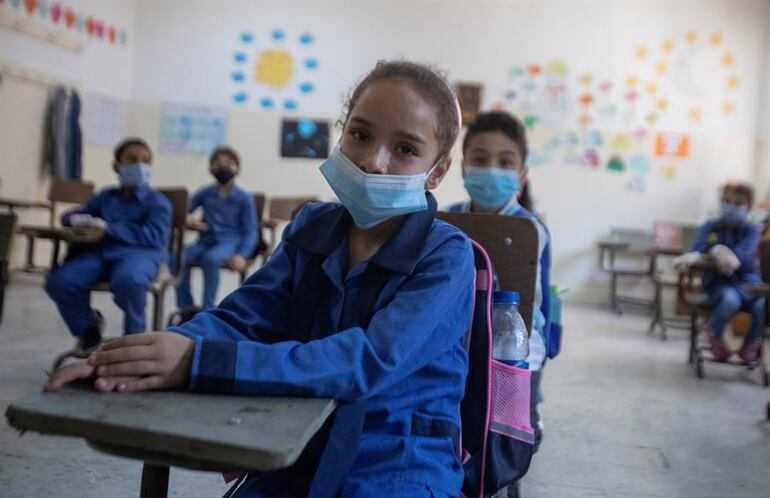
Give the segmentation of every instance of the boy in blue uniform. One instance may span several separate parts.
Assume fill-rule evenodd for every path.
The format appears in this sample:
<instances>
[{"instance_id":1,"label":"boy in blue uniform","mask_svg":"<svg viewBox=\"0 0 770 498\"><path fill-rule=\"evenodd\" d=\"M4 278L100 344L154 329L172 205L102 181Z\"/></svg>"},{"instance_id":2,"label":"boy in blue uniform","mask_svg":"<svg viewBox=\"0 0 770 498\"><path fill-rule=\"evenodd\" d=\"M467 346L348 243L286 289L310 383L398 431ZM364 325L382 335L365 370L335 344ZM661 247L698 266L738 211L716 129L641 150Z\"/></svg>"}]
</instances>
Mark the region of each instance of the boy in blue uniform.
<instances>
[{"instance_id":1,"label":"boy in blue uniform","mask_svg":"<svg viewBox=\"0 0 770 498\"><path fill-rule=\"evenodd\" d=\"M541 397L540 388L550 324L550 235L546 227L532 211L532 203L529 192L528 171L525 165L528 149L525 127L518 119L507 112L481 112L469 126L463 141L463 179L471 200L454 204L446 209L451 212L475 212L524 217L531 220L537 228L539 253L532 328L530 338L528 362L533 381L533 401ZM536 405L533 411L537 445L542 438L542 424ZM508 496L518 496L516 486L509 486Z\"/></svg>"},{"instance_id":2,"label":"boy in blue uniform","mask_svg":"<svg viewBox=\"0 0 770 498\"><path fill-rule=\"evenodd\" d=\"M89 304L89 291L97 282L108 281L116 303L124 312L124 334L131 334L145 331L146 293L150 283L156 277L160 265L164 258L171 225L171 203L164 195L149 187L152 157L150 147L140 138L128 138L115 148L113 167L119 178L120 186L101 190L80 207L65 214L62 218L62 226L99 228L103 231L102 239L93 247L89 246L73 254L47 277L44 289L54 301L71 333L78 338L78 347L86 352L101 342L102 317Z\"/></svg>"},{"instance_id":3,"label":"boy in blue uniform","mask_svg":"<svg viewBox=\"0 0 770 498\"><path fill-rule=\"evenodd\" d=\"M721 213L719 217L704 223L694 247L694 251L710 255L717 262L718 270L705 272L703 276L703 287L715 308L708 330L708 336L714 358L718 361L725 361L730 357L731 353L722 339L725 329L735 315L741 310L750 312L752 317L752 325L738 353L741 359L747 363L757 360L765 324L765 302L763 298L752 297L743 287L748 283L757 283L761 281L756 262L756 257L761 235L760 225L750 222L748 215L753 199L753 191L750 186L738 183L732 183L724 186L721 202Z\"/></svg>"},{"instance_id":4,"label":"boy in blue uniform","mask_svg":"<svg viewBox=\"0 0 770 498\"><path fill-rule=\"evenodd\" d=\"M283 240L270 260L216 308L202 312L171 333L162 332L111 341L86 361L56 371L45 389L55 390L73 379L97 375L96 390L136 390L179 387L208 392L331 397L341 401L334 419L314 437L295 465L286 470L246 476L234 496L267 497L341 496L346 497L459 497L463 474L455 445L459 430L459 403L463 396L468 361L463 341L470 325L473 301L474 263L470 242L458 229L435 219L436 201L429 192L443 179L450 165L449 155L460 128L459 106L450 84L431 69L411 62L382 62L362 80L350 97L339 146L320 169L342 204L309 203L286 229Z\"/></svg>"},{"instance_id":5,"label":"boy in blue uniform","mask_svg":"<svg viewBox=\"0 0 770 498\"><path fill-rule=\"evenodd\" d=\"M189 209L191 213L202 207L204 212L203 221L204 229L197 243L185 248L185 266L177 290L177 304L180 309L188 309L194 306L190 288L190 271L192 263L202 266L204 286L203 290L202 309L214 308L216 295L219 284L219 270L225 262L232 271L240 271L245 267L247 258L251 256L258 242L258 223L253 195L243 190L235 184L235 178L240 171L240 160L236 152L230 147L219 147L210 156L210 172L218 183L200 189L192 198Z\"/></svg>"}]
</instances>

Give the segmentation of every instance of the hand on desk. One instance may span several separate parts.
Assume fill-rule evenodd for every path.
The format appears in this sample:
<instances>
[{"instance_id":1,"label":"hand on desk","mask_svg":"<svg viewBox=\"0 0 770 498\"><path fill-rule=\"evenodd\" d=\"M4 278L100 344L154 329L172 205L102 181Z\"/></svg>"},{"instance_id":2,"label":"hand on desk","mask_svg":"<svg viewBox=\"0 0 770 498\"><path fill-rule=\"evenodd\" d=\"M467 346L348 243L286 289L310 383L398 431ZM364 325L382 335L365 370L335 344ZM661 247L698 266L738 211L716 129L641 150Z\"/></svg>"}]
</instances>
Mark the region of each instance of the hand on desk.
<instances>
[{"instance_id":1,"label":"hand on desk","mask_svg":"<svg viewBox=\"0 0 770 498\"><path fill-rule=\"evenodd\" d=\"M242 255L236 254L229 260L228 265L231 270L236 271L240 271L244 269L246 265L246 262Z\"/></svg>"},{"instance_id":2,"label":"hand on desk","mask_svg":"<svg viewBox=\"0 0 770 498\"><path fill-rule=\"evenodd\" d=\"M107 222L102 218L94 217L88 214L75 214L70 217L70 225L74 228L90 228L97 229L102 231L106 230L107 226Z\"/></svg>"},{"instance_id":3,"label":"hand on desk","mask_svg":"<svg viewBox=\"0 0 770 498\"><path fill-rule=\"evenodd\" d=\"M94 389L101 391L137 391L184 387L188 383L194 347L194 342L185 336L170 332L151 332L125 336L105 343L86 360L63 367L52 374L44 389L48 391L55 391L70 382L95 376Z\"/></svg>"},{"instance_id":4,"label":"hand on desk","mask_svg":"<svg viewBox=\"0 0 770 498\"><path fill-rule=\"evenodd\" d=\"M741 266L740 261L732 250L724 244L719 244L712 247L709 252L710 256L713 258L717 265L719 272L726 276L729 276L735 273Z\"/></svg>"},{"instance_id":5,"label":"hand on desk","mask_svg":"<svg viewBox=\"0 0 770 498\"><path fill-rule=\"evenodd\" d=\"M208 228L207 224L203 221L199 219L192 216L188 216L186 223L186 227L191 230L200 231L204 231Z\"/></svg>"}]
</instances>

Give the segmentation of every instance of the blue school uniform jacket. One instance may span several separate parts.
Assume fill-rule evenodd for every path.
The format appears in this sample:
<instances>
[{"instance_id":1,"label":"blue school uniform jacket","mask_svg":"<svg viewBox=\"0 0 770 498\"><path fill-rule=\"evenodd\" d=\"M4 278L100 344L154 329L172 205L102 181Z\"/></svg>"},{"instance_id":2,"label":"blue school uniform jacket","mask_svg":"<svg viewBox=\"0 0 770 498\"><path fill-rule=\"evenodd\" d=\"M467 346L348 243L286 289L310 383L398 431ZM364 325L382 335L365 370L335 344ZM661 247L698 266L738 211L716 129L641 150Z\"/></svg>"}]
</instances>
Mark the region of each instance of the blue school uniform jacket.
<instances>
[{"instance_id":1,"label":"blue school uniform jacket","mask_svg":"<svg viewBox=\"0 0 770 498\"><path fill-rule=\"evenodd\" d=\"M350 268L347 233L352 221L348 211L336 203L314 203L307 205L287 228L282 242L268 263L214 309L199 313L194 319L173 330L196 340L189 389L212 392L335 398L341 402L333 425L322 430L288 474L295 487L306 481L302 476L317 468L328 469L329 460L317 440L327 437L347 439L358 423L363 424L358 443L337 455L341 459L350 455L353 459L341 495L356 496L355 486L375 485L404 493L407 485L436 490L441 495L458 496L463 477L455 446L459 425L459 404L463 396L468 359L463 342L472 318L474 268L472 248L466 236L453 226L435 219L436 200L427 192L429 209L407 216L401 227L371 258ZM250 477L245 485L249 496L269 496L282 486L275 484L288 475L278 473Z\"/></svg>"},{"instance_id":2,"label":"blue school uniform jacket","mask_svg":"<svg viewBox=\"0 0 770 498\"><path fill-rule=\"evenodd\" d=\"M739 260L741 264L738 270L732 275L726 276L714 271L703 273L703 287L711 300L715 302L719 300L723 289L729 287L736 289L743 299L747 299L751 296L742 286L746 283L757 283L761 281L756 260L756 256L761 236L760 225L752 223L728 224L720 219L713 219L705 223L701 229L693 250L706 254L713 246L721 244L726 246L732 250Z\"/></svg>"},{"instance_id":3,"label":"blue school uniform jacket","mask_svg":"<svg viewBox=\"0 0 770 498\"><path fill-rule=\"evenodd\" d=\"M547 350L551 321L551 300L550 283L551 253L550 234L539 218L519 204L514 198L496 214L508 216L517 216L529 219L534 223L538 233L538 246L539 254L534 304L532 329L537 331ZM449 205L445 210L451 212L470 212L470 200ZM534 358L531 351L529 361L531 370L540 370L545 358Z\"/></svg>"},{"instance_id":4,"label":"blue school uniform jacket","mask_svg":"<svg viewBox=\"0 0 770 498\"><path fill-rule=\"evenodd\" d=\"M204 221L208 227L206 231L201 234L201 240L217 242L233 241L237 243L235 253L247 258L251 256L258 242L258 223L253 195L234 184L225 199L221 198L218 192L218 186L214 184L201 189L194 194L190 202L190 212L202 206L204 211Z\"/></svg>"},{"instance_id":5,"label":"blue school uniform jacket","mask_svg":"<svg viewBox=\"0 0 770 498\"><path fill-rule=\"evenodd\" d=\"M109 187L92 196L79 208L62 216L62 225L69 226L71 215L80 213L102 218L108 223L105 236L98 245L107 258L121 258L136 252L151 256L158 264L164 259L171 227L172 208L169 199L161 193L145 185L134 189L130 195L126 196L120 187Z\"/></svg>"}]
</instances>

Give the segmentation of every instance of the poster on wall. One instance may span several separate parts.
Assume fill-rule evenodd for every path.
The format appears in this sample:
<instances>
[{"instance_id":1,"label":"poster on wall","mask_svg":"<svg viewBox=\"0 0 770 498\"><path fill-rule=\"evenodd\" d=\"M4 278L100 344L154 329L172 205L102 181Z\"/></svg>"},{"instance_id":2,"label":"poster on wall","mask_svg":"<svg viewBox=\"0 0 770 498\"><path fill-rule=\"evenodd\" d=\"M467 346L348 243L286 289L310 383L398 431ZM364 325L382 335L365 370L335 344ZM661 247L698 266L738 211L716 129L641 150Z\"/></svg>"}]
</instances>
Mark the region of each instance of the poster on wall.
<instances>
[{"instance_id":1,"label":"poster on wall","mask_svg":"<svg viewBox=\"0 0 770 498\"><path fill-rule=\"evenodd\" d=\"M455 88L461 109L462 121L463 126L466 126L474 120L478 114L481 108L482 88L482 84L456 83Z\"/></svg>"},{"instance_id":2,"label":"poster on wall","mask_svg":"<svg viewBox=\"0 0 770 498\"><path fill-rule=\"evenodd\" d=\"M162 106L161 116L160 139L159 148L161 152L170 153L193 154L207 154L226 141L227 121L226 111L218 108L172 104L166 104Z\"/></svg>"},{"instance_id":3,"label":"poster on wall","mask_svg":"<svg viewBox=\"0 0 770 498\"><path fill-rule=\"evenodd\" d=\"M327 158L329 154L329 139L330 127L327 121L307 119L284 119L282 123L281 132L281 156L295 158Z\"/></svg>"},{"instance_id":4,"label":"poster on wall","mask_svg":"<svg viewBox=\"0 0 770 498\"><path fill-rule=\"evenodd\" d=\"M127 104L124 100L105 95L90 93L87 98L86 105L86 141L88 145L99 147L106 147L111 148L125 138L127 123Z\"/></svg>"}]
</instances>

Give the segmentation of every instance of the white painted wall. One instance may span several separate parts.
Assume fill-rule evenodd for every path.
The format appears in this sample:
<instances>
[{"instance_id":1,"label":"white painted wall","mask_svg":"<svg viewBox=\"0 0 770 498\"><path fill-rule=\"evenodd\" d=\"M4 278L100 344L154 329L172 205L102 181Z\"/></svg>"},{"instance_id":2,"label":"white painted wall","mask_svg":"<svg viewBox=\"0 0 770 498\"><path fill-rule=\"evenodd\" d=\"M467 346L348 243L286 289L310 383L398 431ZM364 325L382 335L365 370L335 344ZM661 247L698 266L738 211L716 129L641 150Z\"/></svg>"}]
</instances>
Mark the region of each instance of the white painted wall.
<instances>
[{"instance_id":1,"label":"white painted wall","mask_svg":"<svg viewBox=\"0 0 770 498\"><path fill-rule=\"evenodd\" d=\"M659 1L443 2L413 1L407 5L396 2L299 1L227 2L158 2L139 0L133 98L143 103L132 113L131 130L156 141L160 102L202 103L216 106L229 105L234 86L229 77L240 31L252 31L257 48L270 48L269 33L273 28L284 28L289 38L307 30L317 38L311 49L290 48L298 55L314 55L320 62L314 94L301 100L297 112L263 111L252 103L241 106L230 115L229 141L241 151L246 163L241 183L249 187L277 194L331 194L313 161L281 159L278 152L278 132L282 115L337 118L342 100L352 84L380 58L403 57L433 62L446 69L453 80L483 82L485 108L502 99L511 65L535 62L543 65L558 57L569 65L574 92L575 75L585 71L618 81L639 70L633 55L636 46L648 45L652 53L665 37L674 37L679 44L688 30L695 29L701 37L721 31L727 48L735 54L742 83L735 95L737 111L730 120L709 116L695 127L683 114L660 123L659 129L693 133L693 157L681 164L676 178L670 181L655 173L649 175L645 194L629 193L625 186L629 178L560 164L546 164L531 171L538 207L546 216L554 237L555 281L573 290L570 300L594 302L606 300L606 277L597 271L595 242L613 226L650 228L655 219L697 221L716 206L717 184L729 178L752 178L760 159L758 122L768 113L758 98L770 84L766 72L758 71L768 56L766 39L770 26L770 5L763 1ZM204 157L158 155L155 180L160 184L184 182L195 186L207 180ZM465 197L457 169L436 192L442 204ZM702 86L725 79L721 69L701 63L696 76ZM535 131L532 141L546 141L549 131ZM688 104L687 96L670 95L670 99Z\"/></svg>"},{"instance_id":2,"label":"white painted wall","mask_svg":"<svg viewBox=\"0 0 770 498\"><path fill-rule=\"evenodd\" d=\"M134 53L134 29L136 5L135 0L94 1L90 0L68 0L65 5L111 24L115 24L126 29L128 36L127 46L111 45L104 41L84 41L82 52L78 53L74 51L5 27L0 27L0 60L20 65L75 84L84 93L92 91L127 99L131 97ZM0 8L8 12L18 13L24 9L13 9L7 0ZM48 21L41 20L39 24L53 29L54 25ZM33 17L36 21L39 17L36 12ZM85 40L85 36L72 36Z\"/></svg>"},{"instance_id":3,"label":"white painted wall","mask_svg":"<svg viewBox=\"0 0 770 498\"><path fill-rule=\"evenodd\" d=\"M87 39L85 35L74 35L71 30L60 29L83 41L83 50L78 52L0 25L0 65L11 67L14 73L20 70L50 82L58 82L77 89L82 99L81 126L85 127L85 116L88 104L88 95L93 92L128 100L131 96L134 53L133 41L136 4L134 0L107 1L71 0L64 5L127 30L128 42L125 46ZM0 88L0 150L4 156L0 166L0 195L14 198L29 199L44 199L48 189L49 178L40 174L42 135L42 125L49 84L27 80L5 73ZM45 224L49 221L46 213L35 210L19 212L20 223ZM104 150L84 146L83 157L87 172L90 164L105 162ZM20 265L25 245L18 237L12 253L12 265ZM0 7L4 15L29 17L22 8L15 10L9 2L4 2ZM36 11L31 18L35 24L49 30L58 29L48 18L42 20ZM38 263L48 261L47 244L40 243Z\"/></svg>"},{"instance_id":4,"label":"white painted wall","mask_svg":"<svg viewBox=\"0 0 770 498\"><path fill-rule=\"evenodd\" d=\"M696 221L716 205L717 185L726 178L758 178L770 157L759 140L769 138L770 97L761 97L770 87L768 34L770 30L770 5L766 0L656 1L536 1L484 2L455 0L398 2L384 1L225 1L138 0L89 3L125 14L124 24L135 26L128 58L93 58L81 63L75 77L114 96L130 95L129 133L141 135L157 148L161 102L229 106L228 141L240 151L245 162L241 182L245 187L280 195L305 194L331 195L313 161L281 158L278 150L280 122L283 116L337 119L345 93L380 58L402 57L433 62L447 70L452 80L483 82L485 108L503 99L510 65L545 64L558 57L569 65L571 91L580 92L575 76L586 71L621 83L629 73L642 71L633 56L635 48L643 44L656 51L662 39L673 36L679 44L688 30L695 30L703 37L715 32L723 33L726 47L736 55L736 69L742 83L733 96L737 106L733 118L723 119L713 112L697 125L672 113L658 124L658 129L693 134L693 157L681 163L676 178L667 180L653 170L644 194L627 192L627 177L563 164L544 164L531 172L538 210L545 214L554 239L555 281L573 290L570 300L592 302L605 300L606 277L597 271L595 242L613 226L650 227L655 219ZM315 56L321 64L313 78L317 91L306 97L298 97L299 109L293 112L263 111L253 104L233 105L232 56L242 30L254 33L256 48L270 48L269 32L280 27L292 38L307 30L316 37L312 47L288 46L296 56ZM183 184L193 189L209 180L204 156L156 154L154 181L157 185ZM6 42L14 36L0 29L0 57L11 57L58 72L70 66L57 61L58 53L42 54L38 42L14 40L21 50L9 50ZM88 148L84 173L101 185L114 182L108 150ZM437 191L440 203L447 204L465 197L457 168ZM696 81L706 86L724 81L725 74L719 67L698 62ZM538 130L530 138L535 145L547 141L553 130ZM669 95L673 103L690 104L686 95ZM723 95L718 91L709 97L717 107ZM252 101L259 95L251 83Z\"/></svg>"}]
</instances>

